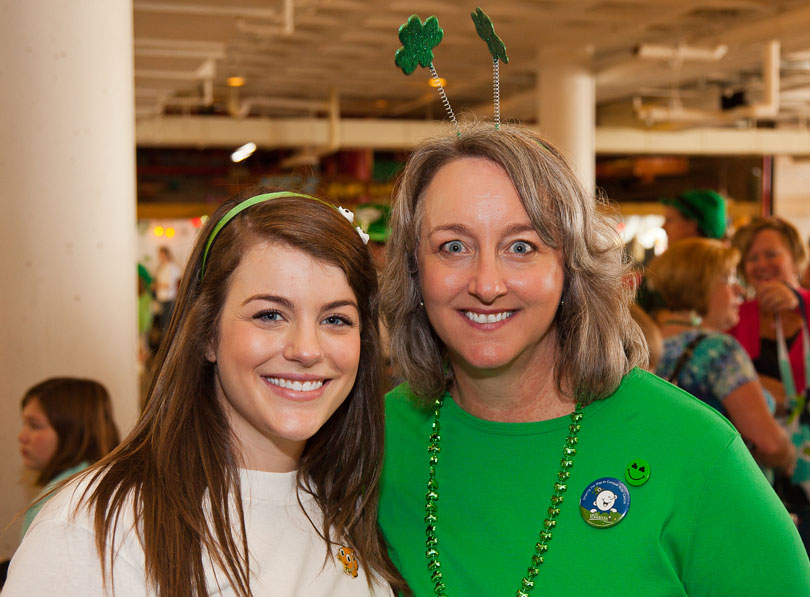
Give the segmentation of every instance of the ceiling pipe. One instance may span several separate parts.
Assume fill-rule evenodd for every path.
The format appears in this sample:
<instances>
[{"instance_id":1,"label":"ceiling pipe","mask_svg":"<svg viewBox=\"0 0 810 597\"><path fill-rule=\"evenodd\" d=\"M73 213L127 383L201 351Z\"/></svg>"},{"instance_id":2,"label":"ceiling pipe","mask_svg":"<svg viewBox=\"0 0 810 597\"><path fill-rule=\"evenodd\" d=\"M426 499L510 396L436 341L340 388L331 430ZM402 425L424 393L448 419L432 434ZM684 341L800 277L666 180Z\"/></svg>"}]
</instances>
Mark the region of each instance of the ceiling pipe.
<instances>
[{"instance_id":1,"label":"ceiling pipe","mask_svg":"<svg viewBox=\"0 0 810 597\"><path fill-rule=\"evenodd\" d=\"M309 166L316 165L322 157L334 153L340 149L340 112L339 95L334 87L330 89L330 94L328 104L328 137L327 144L321 147L307 148L292 155L281 161L280 165L285 168L291 168L297 166L305 165Z\"/></svg>"},{"instance_id":2,"label":"ceiling pipe","mask_svg":"<svg viewBox=\"0 0 810 597\"><path fill-rule=\"evenodd\" d=\"M283 32L285 36L290 36L294 33L295 29L294 16L294 0L284 0L284 25Z\"/></svg>"},{"instance_id":3,"label":"ceiling pipe","mask_svg":"<svg viewBox=\"0 0 810 597\"><path fill-rule=\"evenodd\" d=\"M195 78L201 80L203 93L201 97L172 97L164 98L160 101L160 105L163 109L168 106L189 107L206 107L211 106L214 102L214 93L213 88L216 71L216 65L213 59L208 59L199 67L195 74Z\"/></svg>"},{"instance_id":4,"label":"ceiling pipe","mask_svg":"<svg viewBox=\"0 0 810 597\"><path fill-rule=\"evenodd\" d=\"M312 100L263 97L258 96L246 98L240 102L233 102L229 103L229 114L236 118L243 119L249 116L254 107L258 107L273 108L298 112L329 112L330 108L330 102L321 100Z\"/></svg>"},{"instance_id":5,"label":"ceiling pipe","mask_svg":"<svg viewBox=\"0 0 810 597\"><path fill-rule=\"evenodd\" d=\"M642 44L634 49L635 55L642 59L674 61L678 62L689 61L704 61L709 62L718 61L724 57L728 50L728 46L723 44L712 47L701 47L684 44L679 44L676 46L672 46L652 44Z\"/></svg>"},{"instance_id":6,"label":"ceiling pipe","mask_svg":"<svg viewBox=\"0 0 810 597\"><path fill-rule=\"evenodd\" d=\"M762 69L763 75L763 100L753 104L724 111L720 110L715 111L685 108L681 105L665 106L644 106L640 97L635 97L633 101L634 110L637 117L649 125L658 122L668 122L695 125L713 122L726 123L746 119L767 119L774 118L778 115L780 106L780 41L772 40L766 46L764 50Z\"/></svg>"},{"instance_id":7,"label":"ceiling pipe","mask_svg":"<svg viewBox=\"0 0 810 597\"><path fill-rule=\"evenodd\" d=\"M203 16L238 17L245 17L269 20L276 17L275 9L267 9L248 6L242 6L225 3L221 6L216 6L212 4L195 4L159 1L154 2L135 0L132 7L135 12L142 12L164 14L173 14Z\"/></svg>"}]
</instances>

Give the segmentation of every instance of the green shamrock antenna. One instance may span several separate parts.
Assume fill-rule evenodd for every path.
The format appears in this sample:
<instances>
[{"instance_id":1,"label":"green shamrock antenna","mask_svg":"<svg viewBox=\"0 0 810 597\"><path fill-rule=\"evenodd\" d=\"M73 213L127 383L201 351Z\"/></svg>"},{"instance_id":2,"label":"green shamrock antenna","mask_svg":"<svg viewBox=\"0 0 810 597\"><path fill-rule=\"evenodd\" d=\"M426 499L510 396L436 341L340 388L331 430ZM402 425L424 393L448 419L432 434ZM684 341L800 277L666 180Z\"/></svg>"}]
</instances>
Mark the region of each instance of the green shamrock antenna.
<instances>
[{"instance_id":1,"label":"green shamrock antenna","mask_svg":"<svg viewBox=\"0 0 810 597\"><path fill-rule=\"evenodd\" d=\"M433 16L427 18L423 23L418 15L411 15L406 23L399 27L398 37L403 45L395 52L395 64L402 69L405 74L410 75L419 66L429 68L433 79L438 90L443 104L459 135L459 126L443 87L433 64L433 48L439 44L443 37L443 31L439 26L437 17Z\"/></svg>"},{"instance_id":2,"label":"green shamrock antenna","mask_svg":"<svg viewBox=\"0 0 810 597\"><path fill-rule=\"evenodd\" d=\"M501 39L494 33L494 27L490 18L479 7L470 15L473 21L477 32L480 38L487 44L489 51L493 58L493 80L494 114L495 126L498 130L500 126L500 105L499 82L499 59L508 65L508 59L505 46Z\"/></svg>"}]
</instances>

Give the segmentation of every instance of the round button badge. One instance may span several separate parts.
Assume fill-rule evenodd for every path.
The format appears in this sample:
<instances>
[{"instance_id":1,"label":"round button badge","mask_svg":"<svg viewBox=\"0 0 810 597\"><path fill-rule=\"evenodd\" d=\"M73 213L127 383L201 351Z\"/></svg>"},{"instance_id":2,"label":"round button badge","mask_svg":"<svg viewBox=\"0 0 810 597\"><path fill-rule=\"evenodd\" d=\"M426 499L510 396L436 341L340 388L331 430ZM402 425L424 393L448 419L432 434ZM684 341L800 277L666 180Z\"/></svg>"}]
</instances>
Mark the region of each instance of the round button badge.
<instances>
[{"instance_id":1,"label":"round button badge","mask_svg":"<svg viewBox=\"0 0 810 597\"><path fill-rule=\"evenodd\" d=\"M649 464L645 459L636 458L627 465L625 472L626 481L633 486L638 486L642 485L648 481L651 473Z\"/></svg>"},{"instance_id":2,"label":"round button badge","mask_svg":"<svg viewBox=\"0 0 810 597\"><path fill-rule=\"evenodd\" d=\"M604 477L593 482L584 490L580 502L580 508L581 514L586 523L597 528L606 528L614 526L620 522L628 512L630 505L630 495L626 486L616 478Z\"/></svg>"}]
</instances>

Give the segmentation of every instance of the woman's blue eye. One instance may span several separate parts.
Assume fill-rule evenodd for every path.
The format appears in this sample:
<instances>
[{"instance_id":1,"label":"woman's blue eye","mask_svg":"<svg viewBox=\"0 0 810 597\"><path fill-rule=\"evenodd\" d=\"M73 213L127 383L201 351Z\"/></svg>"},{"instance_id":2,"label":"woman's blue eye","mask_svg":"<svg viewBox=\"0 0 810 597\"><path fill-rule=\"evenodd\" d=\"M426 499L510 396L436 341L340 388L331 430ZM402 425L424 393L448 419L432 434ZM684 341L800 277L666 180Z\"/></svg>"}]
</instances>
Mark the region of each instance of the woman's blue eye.
<instances>
[{"instance_id":1,"label":"woman's blue eye","mask_svg":"<svg viewBox=\"0 0 810 597\"><path fill-rule=\"evenodd\" d=\"M342 316L334 315L330 315L323 321L329 325L339 326L352 325L352 322L346 318Z\"/></svg>"},{"instance_id":2,"label":"woman's blue eye","mask_svg":"<svg viewBox=\"0 0 810 597\"><path fill-rule=\"evenodd\" d=\"M526 254L532 251L534 247L530 243L523 241L517 241L512 244L510 248L512 252L520 254Z\"/></svg>"},{"instance_id":3,"label":"woman's blue eye","mask_svg":"<svg viewBox=\"0 0 810 597\"><path fill-rule=\"evenodd\" d=\"M254 319L265 321L278 321L282 319L281 314L277 311L263 311L254 315Z\"/></svg>"},{"instance_id":4,"label":"woman's blue eye","mask_svg":"<svg viewBox=\"0 0 810 597\"><path fill-rule=\"evenodd\" d=\"M461 253L464 249L464 245L459 241L450 241L441 246L444 250L450 253Z\"/></svg>"}]
</instances>

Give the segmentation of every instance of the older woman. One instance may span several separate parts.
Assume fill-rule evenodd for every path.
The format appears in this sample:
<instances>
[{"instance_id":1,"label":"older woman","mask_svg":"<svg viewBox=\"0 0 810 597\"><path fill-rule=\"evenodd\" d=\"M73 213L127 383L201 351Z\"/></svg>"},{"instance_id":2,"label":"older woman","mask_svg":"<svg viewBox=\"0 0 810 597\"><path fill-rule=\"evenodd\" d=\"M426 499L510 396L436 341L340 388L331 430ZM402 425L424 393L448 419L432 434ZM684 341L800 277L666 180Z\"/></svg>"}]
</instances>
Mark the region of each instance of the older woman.
<instances>
[{"instance_id":1,"label":"older woman","mask_svg":"<svg viewBox=\"0 0 810 597\"><path fill-rule=\"evenodd\" d=\"M612 224L602 216L556 149L527 129L479 124L462 128L459 135L425 141L411 155L396 192L383 294L394 357L406 382L387 395L387 436L379 518L394 560L416 595L526 595L539 586L543 594L592 595L633 586L637 595L763 594L778 580L786 594L801 594L810 584L810 568L794 526L733 427L705 404L639 368L648 359L643 339L628 310L632 289L623 284L622 246Z\"/></svg>"},{"instance_id":2,"label":"older woman","mask_svg":"<svg viewBox=\"0 0 810 597\"><path fill-rule=\"evenodd\" d=\"M803 393L807 385L803 344L801 333L803 317L800 307L802 302L806 321L810 293L800 287L799 280L807 262L806 249L795 227L779 217L755 219L737 231L731 242L742 254L739 271L744 280L755 291L755 298L741 305L739 323L730 331L740 342L750 355L765 387L773 393L781 412L787 411L794 396L785 397L785 375L790 374L792 378L789 382L798 393ZM777 327L781 330L784 341L784 352L791 365L782 373L779 364L779 337Z\"/></svg>"},{"instance_id":3,"label":"older woman","mask_svg":"<svg viewBox=\"0 0 810 597\"><path fill-rule=\"evenodd\" d=\"M735 272L740 257L738 251L719 241L707 239L689 239L676 242L663 254L652 261L648 268L650 280L669 308L659 313L664 343L663 354L655 373L695 395L728 417L752 448L754 456L762 465L780 468L791 474L796 460L795 449L788 436L772 416L750 357L734 338L723 332L737 323L739 316L740 291Z\"/></svg>"}]
</instances>

